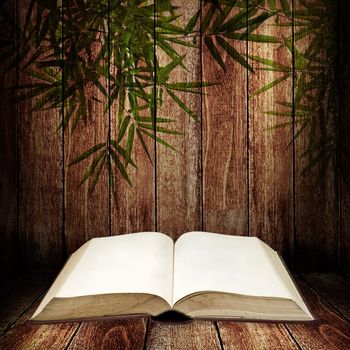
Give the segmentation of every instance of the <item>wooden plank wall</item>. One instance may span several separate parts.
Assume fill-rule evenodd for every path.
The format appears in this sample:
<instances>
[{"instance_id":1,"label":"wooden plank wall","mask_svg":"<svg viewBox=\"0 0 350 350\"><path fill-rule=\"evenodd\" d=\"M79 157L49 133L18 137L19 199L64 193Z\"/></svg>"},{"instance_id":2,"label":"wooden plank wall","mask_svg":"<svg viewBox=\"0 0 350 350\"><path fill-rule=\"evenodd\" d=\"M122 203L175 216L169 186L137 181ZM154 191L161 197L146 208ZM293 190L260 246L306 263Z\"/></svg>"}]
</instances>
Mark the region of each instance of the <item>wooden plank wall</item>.
<instances>
[{"instance_id":1,"label":"wooden plank wall","mask_svg":"<svg viewBox=\"0 0 350 350\"><path fill-rule=\"evenodd\" d=\"M60 134L55 131L61 120L61 110L45 110L39 113L33 111L34 105L40 97L36 97L18 105L18 138L17 142L18 152L18 232L22 257L24 264L42 269L57 267L62 264L62 230L63 224L62 201L63 187L62 166L62 139ZM23 27L31 0L20 0L18 4L18 24ZM27 61L22 61L19 65L19 85L35 83L35 79L22 71ZM33 16L35 16L36 7L33 8ZM30 46L30 54L35 49Z\"/></svg>"},{"instance_id":2,"label":"wooden plank wall","mask_svg":"<svg viewBox=\"0 0 350 350\"><path fill-rule=\"evenodd\" d=\"M64 323L40 325L33 325L27 322L39 304L43 293L48 287L51 281L49 277L29 274L20 277L7 285L0 303L0 349L18 350L23 349L42 349L53 348L58 350L89 349L106 349L110 350L139 349L155 350L160 349L168 349L181 350L186 349L216 350L239 349L279 349L298 350L322 349L333 350L349 348L350 317L350 307L348 295L350 284L349 280L336 274L324 274L308 273L295 278L317 321L309 323L287 323L241 322L219 321L215 322L197 321L180 324L166 324L144 319L114 320Z\"/></svg>"},{"instance_id":3,"label":"wooden plank wall","mask_svg":"<svg viewBox=\"0 0 350 350\"><path fill-rule=\"evenodd\" d=\"M135 142L133 148L133 160L137 165L137 169L129 167L128 169L132 186L130 186L122 177L116 177L116 191L111 194L111 211L110 215L111 229L111 234L116 235L134 232L153 231L157 229L156 198L156 145L152 139L147 137L143 139L147 146L151 162L140 143ZM118 132L118 105L114 105L111 109L110 117L111 131L112 138L117 138ZM151 110L141 111L140 114L150 118ZM148 0L148 6L155 6L154 0ZM152 87L146 88L148 94Z\"/></svg>"},{"instance_id":4,"label":"wooden plank wall","mask_svg":"<svg viewBox=\"0 0 350 350\"><path fill-rule=\"evenodd\" d=\"M226 72L214 61L205 43L205 38L212 35L211 25L202 34L202 78L204 82L220 82L220 84L204 88L202 111L202 134L203 210L203 229L207 231L243 235L248 235L248 165L247 132L248 128L247 103L247 74L245 69L234 63L229 55L224 50L220 51L224 63L226 67ZM245 42L236 41L234 48L246 57L246 49ZM209 9L208 6L203 8L203 18ZM237 9L231 12L237 13Z\"/></svg>"},{"instance_id":5,"label":"wooden plank wall","mask_svg":"<svg viewBox=\"0 0 350 350\"><path fill-rule=\"evenodd\" d=\"M12 270L16 265L18 258L18 243L16 226L17 220L17 160L16 131L17 127L16 122L16 94L14 89L10 90L0 89L0 118L1 122L0 133L0 223L0 274L2 279L6 280L10 275ZM1 29L10 46L4 47L0 49L0 54L5 55L11 48L12 41L15 37L16 33L15 27L10 23L5 21L8 13L13 19L16 10L15 3L9 0L2 2ZM0 86L16 86L17 75L15 69L8 74L8 68L14 56L12 53L6 60L0 62Z\"/></svg>"},{"instance_id":6,"label":"wooden plank wall","mask_svg":"<svg viewBox=\"0 0 350 350\"><path fill-rule=\"evenodd\" d=\"M170 135L162 135L162 139L175 146L177 153L158 144L156 146L156 197L157 209L156 216L157 230L166 233L176 240L182 233L201 229L201 183L202 179L201 170L201 96L197 94L187 94L183 92L176 92L176 95L184 101L199 118L199 123L188 116L169 96L165 97L163 105L157 111L157 116L170 118L176 121L174 128L184 134L177 139ZM200 47L182 47L177 44L176 49L181 56L185 55L183 62L188 69L186 71L179 66L171 73L170 82L187 82L200 81ZM182 0L177 0L172 3L180 8L178 12L181 16L175 23L181 27L185 27L187 23L198 10L201 2L197 0L186 1ZM161 65L169 64L170 58L162 50L156 49L156 55ZM194 33L197 42L200 43L199 22ZM193 43L193 37L185 37L181 35L181 39L188 43Z\"/></svg>"},{"instance_id":7,"label":"wooden plank wall","mask_svg":"<svg viewBox=\"0 0 350 350\"><path fill-rule=\"evenodd\" d=\"M350 11L350 5L349 1L343 0L340 3L341 22L340 20L340 35L341 39L340 43L341 57L340 55L342 69L340 70L341 86L340 103L341 117L340 124L341 162L342 166L341 171L341 200L340 204L341 232L341 244L341 265L344 273L350 274L350 257L349 253L350 245L350 164L349 160L350 154L350 105L349 101L350 87L350 44L348 34L350 31L350 24L346 15L347 11Z\"/></svg>"},{"instance_id":8,"label":"wooden plank wall","mask_svg":"<svg viewBox=\"0 0 350 350\"><path fill-rule=\"evenodd\" d=\"M334 176L335 171L332 164L327 163L323 161L318 162L306 175L301 175L309 161L308 156L303 156L309 142L310 134L308 126L305 132L298 137L295 142L295 224L296 228L295 247L298 258L296 263L299 270L311 269L330 270L335 269L338 264L339 248L340 236L338 216L338 185L339 179ZM296 27L294 39L296 50L301 53L306 52L312 41L313 35L299 37L300 28ZM323 129L322 122L316 121L311 123L317 138L322 137ZM305 8L301 0L294 1L295 11L311 11ZM312 93L319 94L318 90L322 90L322 96L325 96L324 91L326 84L320 82ZM301 103L305 106L311 107L310 99L301 98ZM296 87L299 75L297 71L294 77L294 84ZM324 52L320 51L317 59L325 59ZM324 24L322 17L319 22L319 27ZM296 126L295 132L296 134L301 126Z\"/></svg>"},{"instance_id":9,"label":"wooden plank wall","mask_svg":"<svg viewBox=\"0 0 350 350\"><path fill-rule=\"evenodd\" d=\"M69 166L70 163L86 150L95 145L100 143L107 142L109 123L109 112L104 110L106 98L95 86L87 88L84 94L88 100L93 96L101 102L90 100L92 106L91 111L88 115L88 121L85 126L81 119L76 126L76 130L72 131L72 122L63 135L63 155L62 153L64 168L64 237L68 256L88 240L94 237L109 235L109 196L108 177L105 171L101 173L99 182L96 185L96 190L89 194L91 179L80 186L83 175L88 167L90 160L87 159L73 166ZM92 57L96 57L101 48L101 43L98 39L93 50ZM66 12L74 11L74 8L70 9L70 7L77 6L74 2L67 2ZM108 90L108 82L104 79L101 84L105 90ZM103 51L104 60L107 61L107 53ZM63 110L66 112L67 105Z\"/></svg>"},{"instance_id":10,"label":"wooden plank wall","mask_svg":"<svg viewBox=\"0 0 350 350\"><path fill-rule=\"evenodd\" d=\"M267 59L280 61L287 66L295 69L295 58L292 52L278 45L258 42L232 41L235 49L247 58L255 71L250 72L236 62L226 53L221 52L226 68L224 72L211 55L204 41L205 36L211 35L210 28L202 33L199 23L195 32L199 47L186 50L185 65L190 68L186 71L180 68L172 73L174 81L214 81L220 84L203 88L202 94L182 96L199 117L199 122L192 121L177 104L169 100L158 109L158 115L177 119L176 129L184 132L184 136L167 135L163 138L177 148L175 153L159 144L149 143L153 166L139 143L134 146L134 158L137 168L130 171L132 188L121 178L116 178L116 192L111 194L106 173L102 175L92 195L88 194L88 182L77 188L87 163L68 168L70 162L90 146L106 139L109 128L112 136L118 132L116 110L105 111L98 103L92 105L94 118L86 129L79 125L74 133L54 133L62 116L61 111L31 112L31 101L18 104L18 139L16 144L14 103L1 106L1 113L6 113L5 123L12 123L0 141L5 143L6 174L2 178L11 182L3 198L12 197L11 207L1 204L1 217L18 207L18 223L13 213L9 224L1 220L2 237L9 248L3 257L10 261L18 247L14 237L19 234L22 257L28 266L54 268L85 241L93 237L156 230L167 233L175 239L184 231L201 230L234 234L258 236L280 251L290 267L296 266L298 270L350 270L347 249L350 245L348 222L349 202L347 185L342 181L343 196L339 198L338 185L339 178L324 173L321 188L315 172L304 177L300 174L303 166L300 156L306 141L301 137L291 142L295 129L292 125L274 130L269 129L283 120L265 114L266 111L285 112L273 101L293 98L293 75L281 84L258 95L253 92L281 75L277 72L260 70L262 64L248 57L259 55ZM203 17L209 7L199 0L175 0L180 16L178 24L184 25L198 9ZM274 25L275 18L271 17L255 33L276 36L282 40L293 36L293 27ZM18 21L22 22L29 0L18 0ZM342 98L342 125L348 126L349 104ZM289 12L303 6L301 2L288 0ZM343 40L343 63L349 61L347 43ZM343 75L343 97L348 89L349 75ZM157 60L164 63L168 58L161 50L157 50ZM30 79L19 72L19 82L23 83ZM98 91L85 91L88 95L102 97ZM348 169L348 158L343 157L344 169ZM296 44L301 51L305 42L301 41ZM346 140L347 132L343 130L341 140ZM266 12L267 2L258 11ZM16 146L18 150L18 170L16 166ZM276 1L276 6L280 9L282 1ZM14 184L18 176L18 189ZM279 21L287 20L282 15Z\"/></svg>"},{"instance_id":11,"label":"wooden plank wall","mask_svg":"<svg viewBox=\"0 0 350 350\"><path fill-rule=\"evenodd\" d=\"M248 75L248 86L249 98L248 102L249 124L249 205L250 235L259 237L280 251L290 266L292 262L292 254L294 247L293 214L293 148L288 145L292 139L292 125L282 128L273 129L279 124L285 122L283 118L265 113L270 112L278 113L284 111L275 101L286 101L290 100L292 88L292 79L287 79L273 88L256 95L255 92L275 80L284 76L284 73L274 71L258 70L267 66L252 60L249 62L256 73ZM292 67L292 55L286 47L274 44L270 45L258 42L248 42L248 51L249 57L258 56L272 61L279 62L288 67ZM274 36L282 40L292 36L292 27L282 25L288 22L282 14L277 17L281 26L275 26L276 17L272 16L257 29L256 34ZM265 8L259 11L257 15L267 14ZM292 3L290 2L290 12Z\"/></svg>"}]
</instances>

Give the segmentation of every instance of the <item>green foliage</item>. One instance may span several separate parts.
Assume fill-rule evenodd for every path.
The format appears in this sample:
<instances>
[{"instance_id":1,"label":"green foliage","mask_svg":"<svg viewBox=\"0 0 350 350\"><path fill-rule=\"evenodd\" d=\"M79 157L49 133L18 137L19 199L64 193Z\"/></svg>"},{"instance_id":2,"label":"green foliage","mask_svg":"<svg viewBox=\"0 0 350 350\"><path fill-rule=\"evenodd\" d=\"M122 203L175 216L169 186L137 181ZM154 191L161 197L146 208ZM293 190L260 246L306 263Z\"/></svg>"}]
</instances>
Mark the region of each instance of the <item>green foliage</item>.
<instances>
[{"instance_id":1,"label":"green foliage","mask_svg":"<svg viewBox=\"0 0 350 350\"><path fill-rule=\"evenodd\" d=\"M135 0L71 0L59 1L31 0L21 21L15 21L0 4L1 27L0 42L4 48L1 53L0 60L8 60L9 70L19 64L20 74L27 76L32 83L19 85L21 93L18 101L32 100L33 111L48 109L60 109L64 112L58 129L76 133L78 125L88 126L95 118L102 118L117 129L108 137L76 157L69 166L91 159L80 182L89 181L89 190L93 191L104 168L107 172L113 189L117 173L130 184L129 167L136 167L133 156L135 142L139 143L151 162L152 158L147 139L153 140L164 147L175 150L161 135L182 135L174 127L174 120L156 113L166 97L171 100L195 122L199 118L185 102L185 94L200 94L202 88L217 82L190 82L174 81L174 70L187 70L184 52L199 47L199 34L204 38L203 44L219 67L225 71L227 58L254 74L254 69L279 72L279 77L256 90L255 95L262 94L294 76L295 98L288 101L276 101L276 105L285 108L283 112L267 111L267 115L283 116L290 119L278 126L289 126L293 118L297 127L296 137L307 130L311 134L304 154L309 160L308 170L321 159L333 159L336 152L336 126L333 108L335 104L335 38L329 33L335 33L334 26L335 11L330 2L319 0L310 1L300 0L303 8L293 11L290 0L202 0L203 14L197 10L186 24L181 21L181 9L176 7L173 0L158 1L156 6L151 1ZM262 43L273 49L285 47L295 59L294 67L284 62L272 61L260 56L250 56L240 50L242 41ZM267 21L278 26L294 26L295 38L281 38L257 31ZM300 51L297 44L306 38L310 39L307 48ZM93 109L96 104L102 105L103 115L96 116ZM322 106L318 101L325 101Z\"/></svg>"},{"instance_id":2,"label":"green foliage","mask_svg":"<svg viewBox=\"0 0 350 350\"><path fill-rule=\"evenodd\" d=\"M337 98L338 92L337 83L338 79L337 72L337 11L335 2L331 1L316 0L312 1L300 0L298 8L293 11L287 8L287 2L281 2L281 12L284 17L284 24L277 22L281 26L294 26L294 37L284 38L283 44L294 57L294 67L292 67L292 59L287 67L284 62L271 61L260 57L250 57L255 61L260 63L262 70L279 72L282 76L258 89L254 94L260 94L274 87L286 79L294 77L294 102L291 96L290 101L276 101L275 106L281 105L285 112L267 111L266 114L279 117L283 116L290 120L276 126L290 126L294 118L295 128L294 139L307 132L307 142L302 156L306 158L306 165L302 172L307 175L317 164L329 165L336 171L340 169L338 153ZM270 9L276 11L276 2L269 1Z\"/></svg>"}]
</instances>

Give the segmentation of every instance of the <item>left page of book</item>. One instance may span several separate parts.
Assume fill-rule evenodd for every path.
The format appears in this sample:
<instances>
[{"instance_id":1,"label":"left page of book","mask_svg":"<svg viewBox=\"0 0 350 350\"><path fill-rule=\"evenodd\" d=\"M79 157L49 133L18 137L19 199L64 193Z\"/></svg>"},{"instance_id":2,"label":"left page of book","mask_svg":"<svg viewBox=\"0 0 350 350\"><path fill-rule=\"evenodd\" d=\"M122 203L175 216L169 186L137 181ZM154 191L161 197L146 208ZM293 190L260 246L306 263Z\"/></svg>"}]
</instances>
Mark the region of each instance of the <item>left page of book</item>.
<instances>
[{"instance_id":1,"label":"left page of book","mask_svg":"<svg viewBox=\"0 0 350 350\"><path fill-rule=\"evenodd\" d=\"M71 256L33 316L38 315L53 297L63 298L114 293L144 293L153 294L161 297L171 305L172 301L172 287L173 259L174 244L171 238L163 234L154 232L143 232L116 236L112 236L92 239L86 243Z\"/></svg>"}]
</instances>

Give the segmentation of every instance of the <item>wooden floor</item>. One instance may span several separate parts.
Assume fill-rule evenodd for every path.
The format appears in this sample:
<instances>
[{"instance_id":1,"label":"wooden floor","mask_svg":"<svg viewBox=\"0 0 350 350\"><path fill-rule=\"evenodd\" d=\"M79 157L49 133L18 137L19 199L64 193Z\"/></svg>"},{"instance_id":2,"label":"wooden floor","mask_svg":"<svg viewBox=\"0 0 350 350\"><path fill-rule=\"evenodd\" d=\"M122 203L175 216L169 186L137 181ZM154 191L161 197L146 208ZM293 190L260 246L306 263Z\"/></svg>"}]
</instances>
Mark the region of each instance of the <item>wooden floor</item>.
<instances>
[{"instance_id":1,"label":"wooden floor","mask_svg":"<svg viewBox=\"0 0 350 350\"><path fill-rule=\"evenodd\" d=\"M181 325L169 325L156 323L147 319L123 321L106 321L44 325L30 325L26 323L53 279L47 276L32 276L18 277L11 285L1 289L0 312L0 350L61 349L104 349L108 350L119 349L182 349L186 350L195 349L207 350L226 349L326 349L350 349L350 280L335 274L304 274L295 278L318 321L312 324L294 324L222 322L197 321Z\"/></svg>"}]
</instances>

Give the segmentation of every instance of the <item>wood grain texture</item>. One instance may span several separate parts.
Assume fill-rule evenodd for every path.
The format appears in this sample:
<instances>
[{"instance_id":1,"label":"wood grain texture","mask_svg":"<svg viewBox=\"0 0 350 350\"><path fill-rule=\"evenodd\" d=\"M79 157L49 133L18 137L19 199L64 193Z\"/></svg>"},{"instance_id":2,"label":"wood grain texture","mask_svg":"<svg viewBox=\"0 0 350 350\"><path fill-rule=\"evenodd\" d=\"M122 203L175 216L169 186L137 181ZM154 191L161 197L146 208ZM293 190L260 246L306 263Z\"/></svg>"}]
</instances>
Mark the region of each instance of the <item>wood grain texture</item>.
<instances>
[{"instance_id":1,"label":"wood grain texture","mask_svg":"<svg viewBox=\"0 0 350 350\"><path fill-rule=\"evenodd\" d=\"M29 275L18 278L11 287L11 292L0 301L0 317L7 321L6 333L0 337L0 348L6 350L14 350L21 349L25 350L68 349L146 349L150 350L179 349L183 350L192 349L221 349L221 343L224 349L288 349L319 350L348 349L350 342L350 323L342 318L339 311L344 315L347 306L337 301L340 295L347 296L349 282L338 275L331 274L304 274L302 279L296 277L298 285L317 319L314 323L291 323L286 325L273 323L232 322L224 321L217 322L220 333L220 340L214 323L206 321L195 321L185 324L166 324L150 321L145 339L146 325L146 319L118 321L107 320L78 323L66 323L46 325L33 325L25 322L30 318L40 301L43 289L47 289L48 281L52 280L52 276ZM333 308L328 302L335 305L337 309Z\"/></svg>"},{"instance_id":2,"label":"wood grain texture","mask_svg":"<svg viewBox=\"0 0 350 350\"><path fill-rule=\"evenodd\" d=\"M312 287L336 309L350 322L350 297L349 293L350 287L350 280L339 275L334 273L308 273L306 274L302 274L302 278L308 282Z\"/></svg>"},{"instance_id":3,"label":"wood grain texture","mask_svg":"<svg viewBox=\"0 0 350 350\"><path fill-rule=\"evenodd\" d=\"M136 350L143 349L145 335L146 333L146 319L137 319L139 320L116 321L109 320L109 321L86 322L82 323L69 346L66 350L76 350L80 349L89 350L99 349L104 350L129 350L133 349Z\"/></svg>"},{"instance_id":4,"label":"wood grain texture","mask_svg":"<svg viewBox=\"0 0 350 350\"><path fill-rule=\"evenodd\" d=\"M319 119L315 123L311 123L295 140L295 205L296 209L295 218L296 235L295 240L295 257L298 271L333 271L337 269L338 261L337 261L339 237L338 225L337 198L334 170L330 164L326 164L324 159L318 162L309 172L304 175L302 173L305 168L309 163L308 157L303 155L307 148L310 138L310 127L314 129L316 139L322 136L322 126ZM301 40L298 40L295 45L298 50L302 53L306 51L310 44L313 36L307 36ZM296 10L303 10L307 11L300 0L294 2ZM302 98L302 103L307 104L310 103ZM316 89L322 89L322 86L316 86ZM308 0L306 3L310 4L312 1ZM296 126L296 133L300 129Z\"/></svg>"},{"instance_id":5,"label":"wood grain texture","mask_svg":"<svg viewBox=\"0 0 350 350\"><path fill-rule=\"evenodd\" d=\"M187 0L189 1L181 0L172 0L173 5L178 7L179 8L175 11L182 16L178 18L173 22L177 25L183 28L185 28L186 25L197 12L201 10L201 0ZM200 21L198 20L195 25L190 36L196 35L200 35ZM193 62L197 65L199 63L197 62ZM179 34L179 38L183 35ZM198 40L197 43L199 43Z\"/></svg>"},{"instance_id":6,"label":"wood grain texture","mask_svg":"<svg viewBox=\"0 0 350 350\"><path fill-rule=\"evenodd\" d=\"M151 321L148 330L146 348L148 350L195 350L199 349L204 350L221 350L221 348L217 333L213 323L206 321L199 322L194 321L190 323L181 325L169 324L162 324Z\"/></svg>"},{"instance_id":7,"label":"wood grain texture","mask_svg":"<svg viewBox=\"0 0 350 350\"><path fill-rule=\"evenodd\" d=\"M279 251L287 263L291 262L293 247L293 150L290 143L293 137L292 124L274 129L277 125L292 121L290 117L282 117L265 114L269 111L276 113L285 112L284 108L278 105L276 101L292 102L292 79L288 78L279 84L268 90L259 94L253 94L259 89L277 79L283 77L286 73L263 70L258 68L269 68L254 60L249 60L254 70L254 74L250 73L248 77L249 101L248 106L249 112L249 203L250 235L260 237L273 248ZM248 55L257 56L283 64L288 67L292 68L292 54L286 47L280 47L280 44L269 44L253 42L248 42ZM292 35L291 27L283 27L275 26L276 16L272 16L261 25L254 33L274 36L282 42L284 38ZM286 23L284 16L279 16L279 23Z\"/></svg>"},{"instance_id":8,"label":"wood grain texture","mask_svg":"<svg viewBox=\"0 0 350 350\"><path fill-rule=\"evenodd\" d=\"M334 309L306 284L299 279L296 279L302 293L312 312L316 318L317 322L306 324L289 324L287 326L291 333L302 349L317 350L349 349L350 339L350 323L340 317Z\"/></svg>"},{"instance_id":9,"label":"wood grain texture","mask_svg":"<svg viewBox=\"0 0 350 350\"><path fill-rule=\"evenodd\" d=\"M5 334L0 340L0 348L3 350L41 350L52 349L63 350L67 347L79 324L77 323L65 323L46 325L34 325L27 322L27 321L35 310L38 305L36 303L34 307L29 309L24 316L19 319L18 323Z\"/></svg>"},{"instance_id":10,"label":"wood grain texture","mask_svg":"<svg viewBox=\"0 0 350 350\"><path fill-rule=\"evenodd\" d=\"M19 256L18 251L17 226L17 156L16 129L16 91L13 89L3 89L3 88L16 86L16 71L13 67L9 72L9 68L10 59L0 62L0 99L2 102L0 106L0 122L1 120L0 133L0 169L0 270L0 276L3 281L7 280L18 265ZM1 17L2 27L2 36L14 42L16 36L15 29L9 24L6 25L4 19ZM10 18L15 19L15 2L7 0L2 3L2 8L4 12L4 16L8 15ZM8 49L0 48L0 55L5 53Z\"/></svg>"},{"instance_id":11,"label":"wood grain texture","mask_svg":"<svg viewBox=\"0 0 350 350\"><path fill-rule=\"evenodd\" d=\"M341 31L340 35L341 63L340 71L341 81L341 92L340 103L341 113L340 127L341 133L340 137L341 141L341 168L342 172L341 177L341 201L340 205L341 215L341 231L342 235L341 264L341 268L345 273L350 274L350 197L350 137L350 104L349 100L350 88L350 44L348 36L350 29L350 24L346 14L350 12L350 6L349 1L343 0L340 3L340 11Z\"/></svg>"},{"instance_id":12,"label":"wood grain texture","mask_svg":"<svg viewBox=\"0 0 350 350\"><path fill-rule=\"evenodd\" d=\"M249 99L246 90L246 70L221 51L226 67L226 73L219 67L202 41L202 56L193 49L186 50L186 61L190 68L188 72L174 71L173 80L191 80L200 78L199 65L202 59L202 80L221 84L205 88L201 107L199 95L186 95L186 102L199 114L202 109L202 126L189 119L173 102L167 101L157 112L177 119L176 128L185 132L184 136L165 136L179 151L175 153L158 144L156 153L153 140L147 140L153 164L148 159L140 144L136 141L134 147L134 160L138 169L129 168L132 187L117 173L115 194L110 194L105 171L92 195L88 195L88 182L78 187L89 160L68 168L68 163L91 146L107 140L108 118L101 104L93 103L93 118L85 129L80 121L75 133L66 132L62 143L62 134L53 132L62 118L59 111L30 112L33 100L18 105L18 149L19 153L18 188L15 188L16 171L14 160L15 138L12 111L4 104L0 107L1 119L5 126L1 131L1 159L6 165L1 171L0 226L3 267L15 260L16 249L21 248L28 264L42 269L62 264L63 232L67 243L67 255L91 237L159 229L176 238L183 232L200 228L203 215L204 230L232 234L257 235L280 251L289 264L295 256L298 270L336 270L340 258L343 270L350 272L349 250L350 246L349 219L350 215L349 160L342 154L343 180L341 186L341 213L337 205L336 183L331 169L323 169L321 165L306 176L299 175L306 163L302 155L308 142L306 133L295 141L295 211L296 241L294 250L293 223L293 166L292 147L288 145L292 138L292 130L288 127L272 130L267 129L287 119L280 117L266 116L264 112L270 110L285 111L273 102L277 100L290 100L292 96L291 80L286 80L278 86L257 96L251 94L258 88L280 76L277 72L256 71L249 75ZM342 60L343 64L341 139L345 148L348 142L350 111L347 97L349 90L349 45L346 40L348 25L345 18L343 22ZM291 54L285 49L278 49L279 44L249 43L249 53L291 65ZM282 37L290 36L291 27L275 27L273 16L257 32ZM175 0L180 12L184 14L182 21L187 22L200 2L196 0ZM14 247L14 217L16 209L13 195L17 189L19 197L19 247ZM118 133L117 118L117 106L113 106L110 116L112 138ZM22 23L30 0L18 0L19 19ZM240 53L245 53L245 42L232 44ZM34 81L20 72L20 84ZM306 39L296 44L301 52L308 44ZM89 88L85 93L102 98L101 94ZM341 214L342 227L340 233L338 218ZM301 7L300 0L294 0L296 8ZM14 97L6 94L5 100L9 101ZM66 170L62 178L63 164Z\"/></svg>"},{"instance_id":13,"label":"wood grain texture","mask_svg":"<svg viewBox=\"0 0 350 350\"><path fill-rule=\"evenodd\" d=\"M107 140L107 129L108 121L106 116L103 112L103 107L96 103L93 107L96 118L85 127L80 124L73 133L66 132L65 137L65 235L67 246L67 255L72 253L88 240L94 237L105 236L109 235L108 212L108 187L107 172L103 170L93 193L89 194L89 185L91 184L88 179L83 185L79 186L86 169L90 165L90 160L83 161L79 164L69 167L67 166L71 161L91 147Z\"/></svg>"},{"instance_id":14,"label":"wood grain texture","mask_svg":"<svg viewBox=\"0 0 350 350\"><path fill-rule=\"evenodd\" d=\"M132 187L118 173L115 180L116 191L112 194L111 211L111 231L112 235L116 235L136 232L151 231L155 230L155 212L154 214L155 200L154 169L140 143L135 143L133 147L133 159L137 166L137 169L128 169ZM152 140L145 140L151 155L154 159L154 149ZM118 134L118 130L112 113L112 137Z\"/></svg>"},{"instance_id":15,"label":"wood grain texture","mask_svg":"<svg viewBox=\"0 0 350 350\"><path fill-rule=\"evenodd\" d=\"M103 168L93 193L89 192L94 176L92 176L81 185L80 185L85 172L92 161L91 157L72 166L68 166L72 161L93 146L100 143L107 143L108 137L108 128L109 122L108 111L105 111L106 97L100 92L96 86L88 86L85 90L85 95L86 99L91 99L92 95L102 102L91 100L92 109L91 114L87 116L86 126L83 120L79 121L76 129L72 131L72 122L66 130L64 136L65 188L64 198L65 218L64 227L67 251L67 255L69 255L81 246L85 242L94 237L108 236L110 234L109 229L109 192L107 167ZM101 44L97 36L94 50L92 55L97 55L100 50ZM106 79L99 81L106 91L108 91ZM86 53L79 53L79 56L83 58ZM103 64L107 64L107 60Z\"/></svg>"},{"instance_id":16,"label":"wood grain texture","mask_svg":"<svg viewBox=\"0 0 350 350\"><path fill-rule=\"evenodd\" d=\"M17 281L18 291L14 291L9 298L2 301L8 304L7 315L5 312L5 320L10 321L8 325L12 327L0 338L0 348L3 350L28 350L65 349L72 337L79 324L77 323L66 323L47 325L39 325L31 324L27 322L30 318L40 303L42 293L48 286L48 281L52 281L52 277L48 276L36 276L31 274ZM15 320L16 322L12 325Z\"/></svg>"},{"instance_id":17,"label":"wood grain texture","mask_svg":"<svg viewBox=\"0 0 350 350\"><path fill-rule=\"evenodd\" d=\"M111 195L112 199L111 206L111 234L116 235L134 232L152 231L156 230L155 205L155 150L154 141L145 135L144 140L150 154L151 162L149 159L140 142L139 142L135 132L135 138L132 151L132 158L138 168L129 166L127 170L132 186L129 185L120 174L116 172L115 185L115 191ZM111 108L111 138L116 140L119 132L118 123L118 104L114 104ZM150 117L151 110L140 111L140 115ZM153 0L147 1L150 6L154 4ZM145 91L150 92L152 88L146 88Z\"/></svg>"},{"instance_id":18,"label":"wood grain texture","mask_svg":"<svg viewBox=\"0 0 350 350\"><path fill-rule=\"evenodd\" d=\"M60 122L60 112L56 110L43 110L39 112L31 112L32 108L37 99L25 101L18 106L18 140L19 166L18 170L19 184L19 201L18 205L19 215L18 227L21 244L21 249L27 269L31 266L42 270L57 268L62 262L62 166L60 133L55 132ZM26 0L18 0L18 20L22 28L30 1ZM24 61L19 68L19 84L29 84L36 81L32 78L25 74L22 69Z\"/></svg>"},{"instance_id":19,"label":"wood grain texture","mask_svg":"<svg viewBox=\"0 0 350 350\"><path fill-rule=\"evenodd\" d=\"M214 232L230 234L248 235L247 189L247 131L246 94L246 73L244 68L236 62L224 51L220 51L226 69L226 73L214 60L204 42L204 36L211 35L210 30L203 33L202 46L203 81L217 83L217 85L207 87L203 89L203 128L202 132L203 154L203 221L204 230ZM245 42L232 41L226 38L238 52L245 55ZM209 7L204 7L204 16Z\"/></svg>"},{"instance_id":20,"label":"wood grain texture","mask_svg":"<svg viewBox=\"0 0 350 350\"><path fill-rule=\"evenodd\" d=\"M163 126L182 132L184 135L169 135L158 132L157 135L176 148L176 152L157 143L157 215L158 231L166 233L176 240L182 233L201 229L201 109L201 94L191 94L179 91L173 91L198 117L198 122L191 118L171 98L165 93L164 104L157 109L157 117L172 119L176 122ZM199 44L200 40L199 35L196 39L197 48L174 46L180 56L186 55L182 63L187 67L187 71L179 66L171 73L169 82L200 82L200 55ZM187 1L177 0L173 4L180 7L176 14L181 15L175 24L183 28L189 19L197 12L201 4L196 0ZM169 64L172 60L159 48L156 53L159 63L163 66ZM189 43L193 43L194 37L180 39Z\"/></svg>"},{"instance_id":21,"label":"wood grain texture","mask_svg":"<svg viewBox=\"0 0 350 350\"><path fill-rule=\"evenodd\" d=\"M233 322L218 322L219 329L223 345L225 350L235 349L236 350L241 350L286 349L299 349L297 345L288 332L283 324L266 323L253 323L245 322L247 323Z\"/></svg>"},{"instance_id":22,"label":"wood grain texture","mask_svg":"<svg viewBox=\"0 0 350 350\"><path fill-rule=\"evenodd\" d=\"M19 319L22 315L46 290L49 286L50 282L52 282L52 276L42 275L34 275L30 274L25 276L21 275L11 282L10 287L5 296L1 297L0 304L0 336Z\"/></svg>"}]
</instances>

